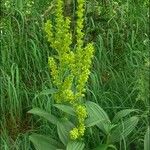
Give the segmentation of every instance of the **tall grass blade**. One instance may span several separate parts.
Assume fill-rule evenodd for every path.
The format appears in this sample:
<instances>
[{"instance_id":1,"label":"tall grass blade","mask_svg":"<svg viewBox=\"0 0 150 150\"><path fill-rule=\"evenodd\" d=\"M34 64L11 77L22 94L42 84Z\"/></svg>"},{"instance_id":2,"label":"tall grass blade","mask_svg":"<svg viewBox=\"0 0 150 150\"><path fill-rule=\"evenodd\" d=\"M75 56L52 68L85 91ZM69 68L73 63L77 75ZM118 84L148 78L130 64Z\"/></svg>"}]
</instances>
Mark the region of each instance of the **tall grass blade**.
<instances>
[{"instance_id":1,"label":"tall grass blade","mask_svg":"<svg viewBox=\"0 0 150 150\"><path fill-rule=\"evenodd\" d=\"M150 150L150 127L148 127L144 137L144 150Z\"/></svg>"}]
</instances>

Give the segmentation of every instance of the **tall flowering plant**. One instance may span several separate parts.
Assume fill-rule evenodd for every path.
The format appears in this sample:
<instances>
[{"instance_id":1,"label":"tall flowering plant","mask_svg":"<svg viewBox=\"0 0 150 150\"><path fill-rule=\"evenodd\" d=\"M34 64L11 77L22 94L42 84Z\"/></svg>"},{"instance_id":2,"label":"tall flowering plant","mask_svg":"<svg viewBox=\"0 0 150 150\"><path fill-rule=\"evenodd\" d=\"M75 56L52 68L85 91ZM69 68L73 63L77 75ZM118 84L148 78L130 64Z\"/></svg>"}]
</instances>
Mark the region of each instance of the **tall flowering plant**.
<instances>
[{"instance_id":1,"label":"tall flowering plant","mask_svg":"<svg viewBox=\"0 0 150 150\"><path fill-rule=\"evenodd\" d=\"M56 5L56 15L55 26L53 27L52 23L49 19L45 25L45 31L47 34L48 41L49 41L52 48L56 50L57 54L57 58L56 56L49 57L48 60L49 68L50 68L54 86L58 89L58 92L54 94L54 98L56 103L66 103L73 107L77 116L78 122L77 126L70 131L70 135L71 139L76 139L84 135L85 127L84 122L87 115L86 107L84 105L82 98L84 95L85 89L85 85L88 79L90 72L91 61L93 57L94 48L92 42L84 46L84 40L83 42L84 34L83 30L84 14L84 0L77 0L78 4L77 12L76 33L76 44L73 48L72 43L72 35L70 31L70 26L71 18L63 16L63 7L64 5L63 0L57 0Z\"/></svg>"}]
</instances>

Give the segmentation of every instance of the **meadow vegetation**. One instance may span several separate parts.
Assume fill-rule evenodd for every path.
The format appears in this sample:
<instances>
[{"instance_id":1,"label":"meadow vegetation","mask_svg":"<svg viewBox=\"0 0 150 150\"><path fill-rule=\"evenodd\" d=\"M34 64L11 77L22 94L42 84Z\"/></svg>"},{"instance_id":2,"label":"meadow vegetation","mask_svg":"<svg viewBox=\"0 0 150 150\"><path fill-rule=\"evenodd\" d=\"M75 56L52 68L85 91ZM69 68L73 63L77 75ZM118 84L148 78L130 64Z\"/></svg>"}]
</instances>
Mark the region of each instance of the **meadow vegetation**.
<instances>
[{"instance_id":1,"label":"meadow vegetation","mask_svg":"<svg viewBox=\"0 0 150 150\"><path fill-rule=\"evenodd\" d=\"M150 118L150 89L149 85L150 81L150 55L149 4L149 0L53 0L2 0L0 3L1 20L0 25L1 42L0 53L0 136L0 146L2 150L57 150L55 149L80 150L146 150L150 150L150 128L149 124Z\"/></svg>"}]
</instances>

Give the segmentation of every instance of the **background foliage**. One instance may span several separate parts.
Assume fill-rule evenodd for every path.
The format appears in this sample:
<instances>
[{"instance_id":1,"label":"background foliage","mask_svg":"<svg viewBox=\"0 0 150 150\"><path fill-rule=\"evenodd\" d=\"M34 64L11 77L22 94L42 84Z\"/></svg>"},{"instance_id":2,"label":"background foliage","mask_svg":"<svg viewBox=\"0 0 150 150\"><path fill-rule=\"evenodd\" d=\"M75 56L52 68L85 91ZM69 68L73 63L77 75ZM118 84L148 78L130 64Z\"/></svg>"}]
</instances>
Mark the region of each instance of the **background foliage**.
<instances>
[{"instance_id":1,"label":"background foliage","mask_svg":"<svg viewBox=\"0 0 150 150\"><path fill-rule=\"evenodd\" d=\"M111 120L119 110L135 108L140 110L138 116L140 120L137 127L134 132L130 135L126 141L120 142L117 146L118 149L143 149L144 143L144 137L148 127L150 117L149 114L150 107L149 102L149 73L150 69L149 50L149 7L148 0L140 1L142 0L104 0L100 1L96 0L87 0L86 4L85 28L84 30L86 34L85 38L85 42L94 41L96 46L96 50L91 74L88 82L86 99L97 103L106 111ZM2 149L7 150L11 149L26 150L34 149L28 139L30 133L35 132L49 135L53 135L54 140L58 138L53 126L46 121L25 113L33 107L39 107L49 112L53 112L57 115L57 111L51 107L51 103L52 99L48 91L52 86L47 61L48 56L54 53L49 47L43 29L43 24L48 18L53 17L54 11L54 6L51 0L40 1L40 0L33 1L25 0L1 0L1 20L0 27L1 37L0 66L0 97L1 113L0 142ZM85 136L89 150L103 141L97 129L91 131L92 139L90 135L86 137ZM65 0L66 4L65 11L74 17L76 1Z\"/></svg>"}]
</instances>

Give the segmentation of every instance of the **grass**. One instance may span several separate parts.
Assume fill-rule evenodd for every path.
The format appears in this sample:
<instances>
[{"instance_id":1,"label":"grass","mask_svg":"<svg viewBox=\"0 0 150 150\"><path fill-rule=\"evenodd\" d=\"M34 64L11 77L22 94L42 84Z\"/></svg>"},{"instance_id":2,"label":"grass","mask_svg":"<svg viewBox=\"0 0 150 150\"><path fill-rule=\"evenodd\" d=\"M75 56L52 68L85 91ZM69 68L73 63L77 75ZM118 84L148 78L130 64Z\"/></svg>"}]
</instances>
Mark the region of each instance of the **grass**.
<instances>
[{"instance_id":1,"label":"grass","mask_svg":"<svg viewBox=\"0 0 150 150\"><path fill-rule=\"evenodd\" d=\"M149 65L149 29L148 6L145 2L129 0L123 1L118 1L118 6L113 0L94 3L89 0L86 15L86 24L85 28L86 36L85 41L94 41L95 43L96 50L90 77L87 87L87 93L86 98L99 104L108 114L112 118L115 113L126 108L135 108L140 110L139 117L140 117L140 121L135 131L128 137L127 141L122 142L117 145L119 149L127 150L134 149L138 150L143 149L143 141L146 130L149 123L149 112L150 108L149 101ZM0 137L1 141L0 143L3 150L32 150L33 148L28 138L29 134L36 131L43 134L52 134L57 140L57 135L53 126L50 126L47 121L32 116L26 113L34 106L37 106L51 112L51 97L46 93L40 96L41 91L52 88L52 85L47 64L47 58L52 53L47 42L43 28L43 24L49 17L52 12L51 11L44 16L42 16L48 8L50 1L35 1L31 8L26 8L26 3L17 3L20 1L14 1L14 6L12 7L5 6L6 0L2 0L1 19L1 23L0 27L1 31L1 53L0 58L1 62L0 67L0 92L1 118ZM95 131L92 138L87 137L89 147L94 147L99 142L94 139L99 138L99 134ZM30 10L32 14L25 14Z\"/></svg>"}]
</instances>

